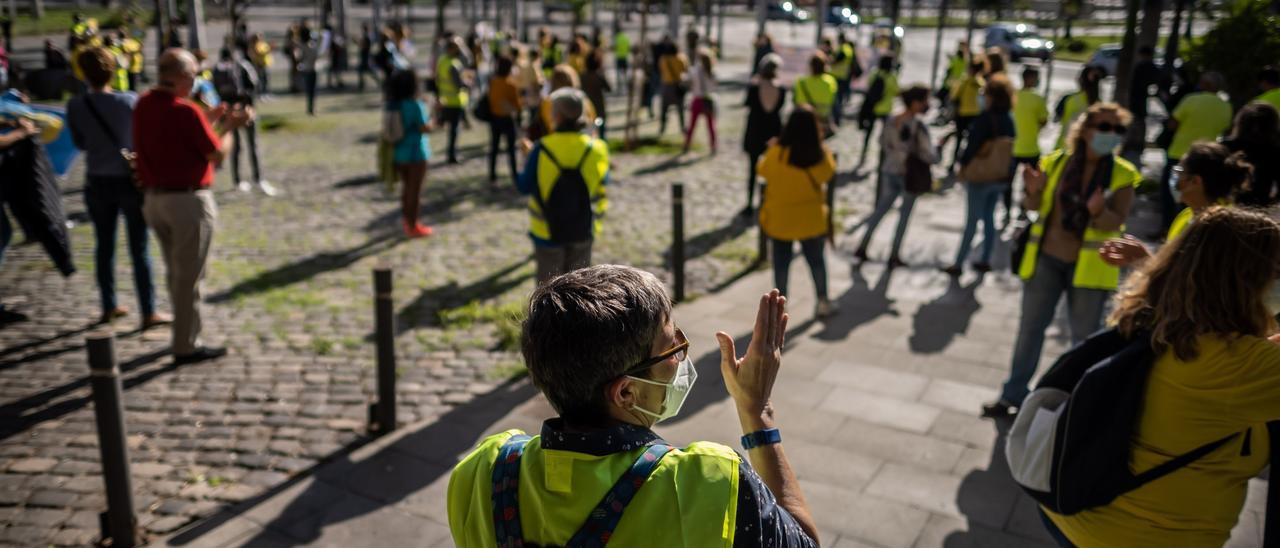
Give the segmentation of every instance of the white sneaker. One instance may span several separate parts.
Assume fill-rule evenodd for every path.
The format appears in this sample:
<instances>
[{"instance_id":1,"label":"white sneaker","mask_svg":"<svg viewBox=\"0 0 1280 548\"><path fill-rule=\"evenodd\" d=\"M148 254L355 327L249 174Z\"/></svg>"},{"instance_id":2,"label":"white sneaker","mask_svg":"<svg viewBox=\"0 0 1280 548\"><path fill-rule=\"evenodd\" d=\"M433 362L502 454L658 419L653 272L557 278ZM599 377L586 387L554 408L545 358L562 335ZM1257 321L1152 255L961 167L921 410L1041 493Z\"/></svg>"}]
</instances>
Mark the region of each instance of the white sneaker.
<instances>
[{"instance_id":1,"label":"white sneaker","mask_svg":"<svg viewBox=\"0 0 1280 548\"><path fill-rule=\"evenodd\" d=\"M274 197L280 194L280 191L266 180L262 180L258 182L258 187L261 192L265 195L269 197Z\"/></svg>"},{"instance_id":2,"label":"white sneaker","mask_svg":"<svg viewBox=\"0 0 1280 548\"><path fill-rule=\"evenodd\" d=\"M249 181L241 180L237 185L237 189L242 192L247 192L245 193L251 192L253 185Z\"/></svg>"},{"instance_id":3,"label":"white sneaker","mask_svg":"<svg viewBox=\"0 0 1280 548\"><path fill-rule=\"evenodd\" d=\"M837 312L838 308L828 300L821 300L816 304L815 316L819 318L826 318L832 316Z\"/></svg>"}]
</instances>

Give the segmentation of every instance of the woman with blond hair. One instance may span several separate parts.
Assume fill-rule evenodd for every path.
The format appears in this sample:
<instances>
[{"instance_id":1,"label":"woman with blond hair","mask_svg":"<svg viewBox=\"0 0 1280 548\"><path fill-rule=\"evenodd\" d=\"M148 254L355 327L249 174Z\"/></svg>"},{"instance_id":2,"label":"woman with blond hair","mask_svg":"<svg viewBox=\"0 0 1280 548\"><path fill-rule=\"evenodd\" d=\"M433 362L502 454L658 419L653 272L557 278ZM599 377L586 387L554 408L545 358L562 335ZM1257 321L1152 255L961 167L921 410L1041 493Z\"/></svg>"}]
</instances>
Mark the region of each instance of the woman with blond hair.
<instances>
[{"instance_id":1,"label":"woman with blond hair","mask_svg":"<svg viewBox=\"0 0 1280 548\"><path fill-rule=\"evenodd\" d=\"M992 418L1010 416L1028 394L1028 384L1038 368L1046 331L1053 320L1058 301L1066 294L1071 341L1077 344L1100 327L1106 298L1119 286L1120 269L1105 262L1097 251L1107 240L1120 237L1134 199L1136 184L1143 179L1138 169L1117 154L1127 131L1131 113L1114 103L1096 103L1077 120L1065 149L1056 151L1041 159L1039 169L1028 167L1023 172L1026 194L1024 209L1039 213L1030 230L1021 259L1014 267L1024 281L1019 328L1013 352L1010 374L997 401L983 406L982 415Z\"/></svg>"},{"instance_id":2,"label":"woman with blond hair","mask_svg":"<svg viewBox=\"0 0 1280 548\"><path fill-rule=\"evenodd\" d=\"M577 71L572 67L566 64L560 64L553 68L549 81L550 88L545 96L541 99L538 118L530 123L542 124L540 128L530 132L529 139L536 140L546 133L550 133L555 127L552 117L551 101L549 97L551 93L559 89L566 88L582 89ZM589 102L584 105L584 117L593 129L597 120L597 114L592 104Z\"/></svg>"},{"instance_id":3,"label":"woman with blond hair","mask_svg":"<svg viewBox=\"0 0 1280 548\"><path fill-rule=\"evenodd\" d=\"M1041 509L1045 524L1060 543L1082 546L1222 546L1229 539L1243 507L1248 485L1269 463L1267 422L1280 419L1280 336L1265 300L1280 270L1280 223L1259 212L1235 208L1215 208L1204 214L1131 277L1118 298L1110 320L1125 337L1148 337L1155 354L1131 444L1130 470L1140 474L1172 458L1221 439L1226 441L1193 463L1120 496L1108 504L1067 516Z\"/></svg>"}]
</instances>

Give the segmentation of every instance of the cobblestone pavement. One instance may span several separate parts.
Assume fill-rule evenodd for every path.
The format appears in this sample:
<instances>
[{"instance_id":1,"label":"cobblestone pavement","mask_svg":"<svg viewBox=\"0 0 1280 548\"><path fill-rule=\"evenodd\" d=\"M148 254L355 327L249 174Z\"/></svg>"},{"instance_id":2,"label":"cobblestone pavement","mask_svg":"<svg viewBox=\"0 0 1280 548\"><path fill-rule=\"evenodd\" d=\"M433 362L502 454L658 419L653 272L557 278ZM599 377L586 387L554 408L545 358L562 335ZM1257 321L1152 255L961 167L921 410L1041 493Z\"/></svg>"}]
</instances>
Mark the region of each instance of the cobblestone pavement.
<instances>
[{"instance_id":1,"label":"cobblestone pavement","mask_svg":"<svg viewBox=\"0 0 1280 548\"><path fill-rule=\"evenodd\" d=\"M505 178L497 191L488 188L484 154L488 128L480 123L462 135L460 166L433 165L424 192L424 220L438 229L431 239L409 241L400 236L398 198L371 177L379 97L371 93L321 95L318 118L305 117L299 100L288 97L262 104L262 154L266 177L285 191L275 199L233 191L225 169L217 177L219 217L205 290L206 341L231 347L226 359L178 368L166 357L167 330L136 331L136 315L115 322L140 522L150 533L167 533L228 503L251 498L344 448L361 442L373 384L371 269L381 264L395 269L400 420L407 423L432 419L487 392L522 368L514 349L518 309L534 282L524 203ZM84 544L97 537L97 514L104 506L83 342L99 313L92 255L92 233L81 198L82 170L78 166L64 182L67 210L79 222L71 233L79 272L67 280L56 275L38 246L12 246L0 274L0 300L32 319L0 329L0 521L0 542L15 544ZM595 261L633 264L668 278L667 253L670 243L670 182L685 182L689 295L697 298L753 269L757 234L735 214L744 206L745 157L739 152L743 118L740 86L726 85L721 104L719 155L709 156L704 144L679 159L674 117L666 138L631 154L615 154L610 216L595 249ZM128 255L122 244L116 255L119 302L136 310ZM158 247L150 246L163 311L168 308ZM838 138L832 142L850 158L855 139ZM851 215L860 207L851 193L840 210ZM439 159L444 135L431 136ZM641 132L656 133L656 123L645 121ZM695 142L707 142L700 128Z\"/></svg>"}]
</instances>

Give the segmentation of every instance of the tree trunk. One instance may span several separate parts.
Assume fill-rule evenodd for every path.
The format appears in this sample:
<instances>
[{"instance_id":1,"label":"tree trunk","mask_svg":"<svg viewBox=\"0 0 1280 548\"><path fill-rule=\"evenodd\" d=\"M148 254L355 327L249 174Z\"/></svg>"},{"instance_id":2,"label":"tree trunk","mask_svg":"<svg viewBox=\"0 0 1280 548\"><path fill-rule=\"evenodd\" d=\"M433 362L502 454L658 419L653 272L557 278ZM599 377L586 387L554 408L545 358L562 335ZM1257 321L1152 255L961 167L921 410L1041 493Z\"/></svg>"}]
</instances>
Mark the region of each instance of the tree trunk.
<instances>
[{"instance_id":1,"label":"tree trunk","mask_svg":"<svg viewBox=\"0 0 1280 548\"><path fill-rule=\"evenodd\" d=\"M637 115L635 91L636 85L627 85L626 122L624 132L624 141L626 150L633 150L636 144L637 138L636 132L638 123L636 119ZM642 63L648 64L652 62L649 58L650 52L647 38L649 9L651 0L644 0L641 4L641 12L640 31L637 42L640 49L641 55L633 57L636 63ZM641 73L648 73L642 69Z\"/></svg>"},{"instance_id":2,"label":"tree trunk","mask_svg":"<svg viewBox=\"0 0 1280 548\"><path fill-rule=\"evenodd\" d=\"M1161 19L1164 7L1164 0L1144 0L1143 10L1143 14L1140 31L1138 38L1138 45L1156 47L1158 40L1158 32L1160 27Z\"/></svg>"},{"instance_id":3,"label":"tree trunk","mask_svg":"<svg viewBox=\"0 0 1280 548\"><path fill-rule=\"evenodd\" d=\"M756 0L755 9L757 28L756 32L757 36L764 33L766 28L767 8L767 2L770 0Z\"/></svg>"},{"instance_id":4,"label":"tree trunk","mask_svg":"<svg viewBox=\"0 0 1280 548\"><path fill-rule=\"evenodd\" d=\"M437 7L435 21L436 30L435 34L436 42L444 35L445 27L445 11L447 3L447 0L436 0Z\"/></svg>"},{"instance_id":5,"label":"tree trunk","mask_svg":"<svg viewBox=\"0 0 1280 548\"><path fill-rule=\"evenodd\" d=\"M816 42L817 45L821 45L825 28L825 15L828 9L828 4L827 0L817 0L816 5L816 13L813 15L817 25Z\"/></svg>"},{"instance_id":6,"label":"tree trunk","mask_svg":"<svg viewBox=\"0 0 1280 548\"><path fill-rule=\"evenodd\" d=\"M44 0L33 0L33 18L37 20L43 18L45 9L44 8Z\"/></svg>"},{"instance_id":7,"label":"tree trunk","mask_svg":"<svg viewBox=\"0 0 1280 548\"><path fill-rule=\"evenodd\" d=\"M717 28L717 36L716 40L717 48L717 54L718 58L723 58L724 44L725 15L726 7L726 0L717 0L718 7Z\"/></svg>"},{"instance_id":8,"label":"tree trunk","mask_svg":"<svg viewBox=\"0 0 1280 548\"><path fill-rule=\"evenodd\" d=\"M156 38L156 60L161 56L166 48L165 41L167 27L171 16L165 8L165 2L162 0L154 0L155 17L154 15Z\"/></svg>"},{"instance_id":9,"label":"tree trunk","mask_svg":"<svg viewBox=\"0 0 1280 548\"><path fill-rule=\"evenodd\" d=\"M966 36L965 41L972 48L973 41L972 38L973 33L976 26L976 10L974 6L975 2L974 0L969 0L969 16L966 28Z\"/></svg>"},{"instance_id":10,"label":"tree trunk","mask_svg":"<svg viewBox=\"0 0 1280 548\"><path fill-rule=\"evenodd\" d=\"M203 48L207 45L205 40L204 25L204 11L203 0L188 0L187 22L188 24L188 40L187 49L192 51Z\"/></svg>"},{"instance_id":11,"label":"tree trunk","mask_svg":"<svg viewBox=\"0 0 1280 548\"><path fill-rule=\"evenodd\" d=\"M942 0L937 15L937 27L930 76L930 89L938 89L937 80L940 62L940 55L942 43L942 37L948 9L949 0ZM912 3L918 4L917 1ZM915 16L913 13L913 20Z\"/></svg>"},{"instance_id":12,"label":"tree trunk","mask_svg":"<svg viewBox=\"0 0 1280 548\"><path fill-rule=\"evenodd\" d=\"M1165 72L1171 77L1175 61L1179 56L1179 34L1183 12L1186 7L1186 0L1175 0L1175 9L1170 31L1165 45L1164 68Z\"/></svg>"},{"instance_id":13,"label":"tree trunk","mask_svg":"<svg viewBox=\"0 0 1280 548\"><path fill-rule=\"evenodd\" d=\"M516 30L522 42L527 42L528 38L524 0L515 0L515 24Z\"/></svg>"},{"instance_id":14,"label":"tree trunk","mask_svg":"<svg viewBox=\"0 0 1280 548\"><path fill-rule=\"evenodd\" d=\"M1113 100L1122 106L1128 106L1129 90L1134 59L1137 47L1138 38L1135 33L1137 19L1138 3L1143 0L1127 0L1125 33L1122 42L1122 48L1117 64L1115 85ZM1150 5L1151 0L1145 0Z\"/></svg>"},{"instance_id":15,"label":"tree trunk","mask_svg":"<svg viewBox=\"0 0 1280 548\"><path fill-rule=\"evenodd\" d=\"M1184 39L1188 41L1192 40L1192 27L1193 27L1197 4L1196 0L1191 0L1191 1L1188 7L1187 18L1187 22L1184 31Z\"/></svg>"},{"instance_id":16,"label":"tree trunk","mask_svg":"<svg viewBox=\"0 0 1280 548\"><path fill-rule=\"evenodd\" d=\"M679 40L680 34L680 18L682 11L682 0L669 0L669 5L667 27L668 34L675 40Z\"/></svg>"}]
</instances>

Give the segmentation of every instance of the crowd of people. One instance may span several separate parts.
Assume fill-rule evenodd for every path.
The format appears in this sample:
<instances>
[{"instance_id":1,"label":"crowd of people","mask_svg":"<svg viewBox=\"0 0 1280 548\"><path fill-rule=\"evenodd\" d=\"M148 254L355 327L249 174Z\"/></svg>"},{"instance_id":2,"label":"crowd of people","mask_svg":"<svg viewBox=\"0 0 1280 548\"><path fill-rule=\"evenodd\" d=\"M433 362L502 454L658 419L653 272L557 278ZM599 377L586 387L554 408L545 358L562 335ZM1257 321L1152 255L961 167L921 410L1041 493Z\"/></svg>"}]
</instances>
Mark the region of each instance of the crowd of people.
<instances>
[{"instance_id":1,"label":"crowd of people","mask_svg":"<svg viewBox=\"0 0 1280 548\"><path fill-rule=\"evenodd\" d=\"M591 266L593 245L609 209L611 95L628 94L626 133L634 131L633 112L645 111L664 134L674 108L687 155L699 120L706 119L710 154L717 154L717 46L695 33L635 44L616 22L609 46L599 29L565 39L545 28L526 44L510 32L443 34L433 42L429 71L418 71L408 25L363 26L355 40L300 20L285 35L289 91L304 94L307 114L314 115L321 72L329 88L345 88L350 42L356 47L357 89L369 78L383 91L377 162L382 180L400 184L402 229L410 239L433 234L419 213L435 129L444 129L446 164L462 163L458 134L475 120L489 124L487 171L490 187L498 188L498 157L504 154L512 186L526 198L537 281L520 342L532 379L560 416L544 424L541 445L510 432L487 438L455 469L449 489L449 518L458 545L559 544L578 533L702 545L747 538L763 545L816 546L819 535L785 457L769 400L786 329L789 270L798 243L816 290L815 316L823 320L839 313L828 292L826 248L838 224L826 200L838 170L829 139L857 137L843 129L856 80L867 82L853 127L862 133L861 168L874 141L876 198L853 256L858 265L871 260L871 244L880 222L897 207L897 225L885 260L888 269L906 267L903 250L917 197L939 190L934 167L960 182L967 215L958 247L939 270L951 277L963 276L980 223L983 237L970 269L981 275L991 271L997 241L1017 217L1010 269L1025 282L1008 379L982 416L1005 419L1018 413L1040 364L1045 338L1063 296L1073 345L1110 324L1127 337L1149 337L1158 357L1151 372L1154 388L1137 431L1144 464L1184 452L1196 440L1252 429L1280 415L1273 402L1280 352L1270 298L1280 266L1280 223L1260 210L1280 202L1280 71L1268 66L1258 72L1259 96L1236 108L1221 95L1225 79L1214 71L1175 80L1153 71L1151 48L1141 48L1127 108L1101 98L1102 70L1087 65L1051 112L1036 65L1023 65L1016 92L1003 50L974 51L963 42L947 65L943 89L898 81L899 62L892 36L876 35L866 64L846 35L823 39L792 86L779 80L783 62L767 34L759 36L747 90L743 149L749 161L744 217L755 218L770 241L775 290L763 296L746 357L720 332L721 371L743 427L748 460L715 443L673 449L650 429L677 414L697 375L665 292L654 276L629 267ZM97 240L95 260L103 322L129 314L116 300L113 262L118 219L123 215L143 329L171 324L175 363L190 363L226 354L201 342L200 285L217 228L214 168L230 156L232 181L240 190L277 194L259 171L254 105L268 89L273 46L240 24L212 63L201 52L172 47L156 60L156 86L138 95L144 61L125 29L104 34L77 20L64 64L85 87L67 104L67 128L86 158L85 198ZM1257 458L1204 460L1201 471L1152 490L1142 488L1084 514L1042 512L1047 528L1066 546L1168 534L1145 516L1208 516L1184 534L1222 541L1234 523L1247 481L1266 461ZM1160 233L1140 240L1126 231L1141 183L1148 103L1161 100L1169 116L1154 144L1163 150ZM157 310L147 242L154 232L165 260L172 316ZM528 500L572 510L539 516L545 527L522 533L519 506ZM22 119L0 137L0 150L32 137L39 129ZM930 134L934 97L954 127L941 141ZM617 521L637 487L645 487L628 514L684 528L643 528L644 520ZM1054 146L1043 150L1040 137L1052 118L1061 128ZM518 479L520 468L548 467L535 483ZM253 177L240 180L240 149L247 148ZM664 496L706 501L683 508L664 503ZM1227 413L1209 403L1225 397L1241 403ZM57 63L57 48L46 43L47 60ZM574 485L578 470L592 481Z\"/></svg>"}]
</instances>

